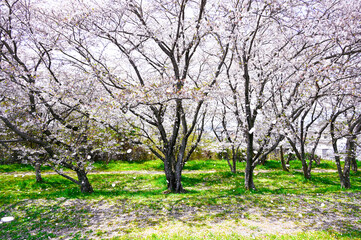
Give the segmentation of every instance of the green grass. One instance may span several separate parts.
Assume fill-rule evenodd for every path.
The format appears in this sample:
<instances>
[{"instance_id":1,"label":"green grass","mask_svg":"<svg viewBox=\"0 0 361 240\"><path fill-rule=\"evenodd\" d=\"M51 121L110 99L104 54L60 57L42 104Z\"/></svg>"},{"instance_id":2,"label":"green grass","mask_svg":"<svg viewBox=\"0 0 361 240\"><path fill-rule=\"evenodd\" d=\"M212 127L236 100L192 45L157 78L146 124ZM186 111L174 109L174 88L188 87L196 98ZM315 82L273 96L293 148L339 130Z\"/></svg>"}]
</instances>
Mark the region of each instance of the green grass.
<instances>
[{"instance_id":1,"label":"green grass","mask_svg":"<svg viewBox=\"0 0 361 240\"><path fill-rule=\"evenodd\" d=\"M34 167L32 165L28 164L0 164L0 173L9 173L16 172L20 173L25 172L31 172L35 171ZM48 171L51 170L50 167L42 166L42 170Z\"/></svg>"},{"instance_id":2,"label":"green grass","mask_svg":"<svg viewBox=\"0 0 361 240\"><path fill-rule=\"evenodd\" d=\"M159 160L152 160L150 161L112 161L107 164L103 162L98 162L94 163L94 167L93 171L103 171L107 172L120 171L162 171L164 167L163 163ZM208 171L229 171L229 167L226 160L216 160L208 159L206 160L192 160L186 163L184 170L189 171L195 170ZM34 172L34 167L28 164L10 164L8 165L0 165L0 173L6 173L17 172L21 173L26 172ZM264 170L281 170L282 168L281 162L278 160L269 160L263 165L257 166L256 171L259 169ZM322 160L321 164L318 166L314 164L312 169L336 169L335 162L330 160ZM290 161L290 169L295 169L301 170L302 166L301 162L297 160ZM242 171L245 167L245 162L237 163L237 167L238 171ZM46 172L51 171L50 167L42 166L42 171ZM361 170L361 163L359 160L358 165Z\"/></svg>"},{"instance_id":3,"label":"green grass","mask_svg":"<svg viewBox=\"0 0 361 240\"><path fill-rule=\"evenodd\" d=\"M112 233L115 239L137 239L141 237L149 239L245 239L253 238L260 239L346 239L361 238L360 226L361 222L361 173L351 173L352 189L344 190L340 189L337 173L328 171L313 171L311 180L305 180L299 169L291 168L290 172L281 171L278 161L269 161L261 168L268 171L259 171L254 180L258 191L246 191L243 186L244 178L243 171L235 174L230 173L226 161L208 160L206 161L190 161L186 165L182 180L187 193L183 194L164 194L166 187L166 179L162 172L163 167L160 161L151 161L140 163L112 162L106 166L97 163L94 169L105 173L88 174L94 189L94 194L82 194L77 185L57 175L43 174L44 183L36 183L34 174L23 175L24 171L14 174L0 174L0 218L7 216L15 216L14 222L0 224L0 235L5 239L45 239L49 237L76 239L101 239ZM269 233L260 231L265 224L259 226L254 224L269 218L268 224L279 221L292 222L302 230L301 232L285 233ZM324 164L319 168L330 169L331 164ZM141 170L155 171L148 174ZM14 170L22 166L10 166ZM307 222L314 218L316 222ZM314 228L318 223L320 228ZM290 165L297 167L296 163Z\"/></svg>"},{"instance_id":4,"label":"green grass","mask_svg":"<svg viewBox=\"0 0 361 240\"><path fill-rule=\"evenodd\" d=\"M141 162L137 161L132 162L130 161L112 161L107 164L102 162L98 162L94 164L94 170L97 171L161 171L164 169L164 165L162 161L158 160L153 160L149 161L145 161ZM186 163L184 170L200 170L204 171L219 170L228 170L229 168L227 162L224 160L193 160ZM240 166L245 165L244 163L240 163Z\"/></svg>"}]
</instances>

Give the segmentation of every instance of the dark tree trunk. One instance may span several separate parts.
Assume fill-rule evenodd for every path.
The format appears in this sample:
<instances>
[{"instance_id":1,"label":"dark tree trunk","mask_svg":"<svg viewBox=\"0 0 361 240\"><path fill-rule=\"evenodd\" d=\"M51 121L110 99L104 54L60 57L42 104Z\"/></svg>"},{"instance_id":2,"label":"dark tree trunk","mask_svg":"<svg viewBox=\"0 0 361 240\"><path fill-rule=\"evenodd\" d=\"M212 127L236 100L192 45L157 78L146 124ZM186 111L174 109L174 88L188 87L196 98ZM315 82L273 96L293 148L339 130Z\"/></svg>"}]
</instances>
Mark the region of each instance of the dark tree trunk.
<instances>
[{"instance_id":1,"label":"dark tree trunk","mask_svg":"<svg viewBox=\"0 0 361 240\"><path fill-rule=\"evenodd\" d=\"M342 171L342 167L340 162L340 158L337 145L337 140L335 136L335 129L334 122L336 119L337 115L332 118L330 126L330 132L332 140L332 144L334 152L334 156L340 181L341 187L342 188L348 189L351 187L349 174L350 170L350 161L348 156L346 156L345 161L344 171ZM346 146L347 150L349 143L349 139L347 139Z\"/></svg>"},{"instance_id":2,"label":"dark tree trunk","mask_svg":"<svg viewBox=\"0 0 361 240\"><path fill-rule=\"evenodd\" d=\"M311 173L313 161L312 157L310 160L309 158L309 162L307 170L309 177L311 177Z\"/></svg>"},{"instance_id":3,"label":"dark tree trunk","mask_svg":"<svg viewBox=\"0 0 361 240\"><path fill-rule=\"evenodd\" d=\"M343 172L343 187L347 189L351 187L350 178L350 172L352 159L354 156L354 152L355 148L354 139L353 137L348 137L346 143L346 149L347 153L345 159L344 167Z\"/></svg>"},{"instance_id":4,"label":"dark tree trunk","mask_svg":"<svg viewBox=\"0 0 361 240\"><path fill-rule=\"evenodd\" d=\"M283 171L285 171L289 172L289 170L286 165L284 158L284 155L283 148L281 145L280 150L280 157L282 165Z\"/></svg>"},{"instance_id":5,"label":"dark tree trunk","mask_svg":"<svg viewBox=\"0 0 361 240\"><path fill-rule=\"evenodd\" d=\"M256 190L253 180L253 172L254 168L253 163L253 134L251 133L252 134L248 134L247 153L246 161L245 178L245 188L248 190Z\"/></svg>"},{"instance_id":6,"label":"dark tree trunk","mask_svg":"<svg viewBox=\"0 0 361 240\"><path fill-rule=\"evenodd\" d=\"M341 183L341 187L347 189L351 188L350 175L350 163L347 159L346 157L345 162L345 164L343 174L343 183Z\"/></svg>"},{"instance_id":7,"label":"dark tree trunk","mask_svg":"<svg viewBox=\"0 0 361 240\"><path fill-rule=\"evenodd\" d=\"M307 164L306 160L303 156L302 159L302 168L305 180L306 179L310 179L311 177L310 169L308 165Z\"/></svg>"},{"instance_id":8,"label":"dark tree trunk","mask_svg":"<svg viewBox=\"0 0 361 240\"><path fill-rule=\"evenodd\" d=\"M169 192L177 193L181 193L184 192L181 181L181 176L182 172L183 164L177 162L175 166L171 166L173 165L171 164L175 162L174 156L169 156L165 159L164 164L164 169L166 177L167 183L167 187Z\"/></svg>"},{"instance_id":9,"label":"dark tree trunk","mask_svg":"<svg viewBox=\"0 0 361 240\"><path fill-rule=\"evenodd\" d=\"M174 192L177 193L181 193L185 192L182 185L181 180L183 165L182 160L184 159L178 159L177 164L176 162L175 177L175 187Z\"/></svg>"},{"instance_id":10,"label":"dark tree trunk","mask_svg":"<svg viewBox=\"0 0 361 240\"><path fill-rule=\"evenodd\" d=\"M78 170L76 171L78 178L79 184L81 188L81 192L84 193L92 193L93 191L93 189L88 179L87 174L84 170Z\"/></svg>"},{"instance_id":11,"label":"dark tree trunk","mask_svg":"<svg viewBox=\"0 0 361 240\"><path fill-rule=\"evenodd\" d=\"M357 168L356 153L356 138L355 136L351 136L347 138L346 146L347 152L347 156L348 160L350 163L352 171L357 172Z\"/></svg>"},{"instance_id":12,"label":"dark tree trunk","mask_svg":"<svg viewBox=\"0 0 361 240\"><path fill-rule=\"evenodd\" d=\"M311 177L311 167L308 166L305 158L306 158L305 154L304 145L305 144L301 143L301 148L299 152L298 148L297 150L296 143L289 138L288 139L290 144L297 157L301 162L302 164L302 168L303 174L305 179L310 179Z\"/></svg>"},{"instance_id":13,"label":"dark tree trunk","mask_svg":"<svg viewBox=\"0 0 361 240\"><path fill-rule=\"evenodd\" d=\"M260 158L260 163L261 165L265 165L265 164L267 161L267 156L262 156L261 160Z\"/></svg>"},{"instance_id":14,"label":"dark tree trunk","mask_svg":"<svg viewBox=\"0 0 361 240\"><path fill-rule=\"evenodd\" d=\"M232 156L233 168L231 169L232 173L236 173L237 167L236 169L238 150L235 149L233 145L232 147Z\"/></svg>"},{"instance_id":15,"label":"dark tree trunk","mask_svg":"<svg viewBox=\"0 0 361 240\"><path fill-rule=\"evenodd\" d=\"M247 162L245 173L245 188L248 190L256 190L253 180L253 175L254 167L252 166L252 162L250 165L248 161Z\"/></svg>"},{"instance_id":16,"label":"dark tree trunk","mask_svg":"<svg viewBox=\"0 0 361 240\"><path fill-rule=\"evenodd\" d=\"M182 193L186 191L183 188L181 181L181 177L182 171L179 169L174 170L176 171L166 171L166 175L168 190L169 192L178 193Z\"/></svg>"},{"instance_id":17,"label":"dark tree trunk","mask_svg":"<svg viewBox=\"0 0 361 240\"><path fill-rule=\"evenodd\" d=\"M236 173L236 169L237 157L237 152L238 152L234 147L233 145L232 148L232 152L231 156L232 158L232 162L228 153L225 154L225 157L232 173Z\"/></svg>"},{"instance_id":18,"label":"dark tree trunk","mask_svg":"<svg viewBox=\"0 0 361 240\"><path fill-rule=\"evenodd\" d=\"M229 156L226 156L226 159L229 167L231 171L232 173L233 171L233 167L232 163L229 158Z\"/></svg>"},{"instance_id":19,"label":"dark tree trunk","mask_svg":"<svg viewBox=\"0 0 361 240\"><path fill-rule=\"evenodd\" d=\"M286 164L288 164L289 165L291 160L293 160L292 157L293 156L292 153L288 153L287 159L286 160Z\"/></svg>"},{"instance_id":20,"label":"dark tree trunk","mask_svg":"<svg viewBox=\"0 0 361 240\"><path fill-rule=\"evenodd\" d=\"M358 170L357 161L354 155L351 159L351 165L352 171L356 173Z\"/></svg>"},{"instance_id":21,"label":"dark tree trunk","mask_svg":"<svg viewBox=\"0 0 361 240\"><path fill-rule=\"evenodd\" d=\"M43 180L41 174L41 164L37 162L36 162L34 167L35 167L36 182L40 183L44 181Z\"/></svg>"}]
</instances>

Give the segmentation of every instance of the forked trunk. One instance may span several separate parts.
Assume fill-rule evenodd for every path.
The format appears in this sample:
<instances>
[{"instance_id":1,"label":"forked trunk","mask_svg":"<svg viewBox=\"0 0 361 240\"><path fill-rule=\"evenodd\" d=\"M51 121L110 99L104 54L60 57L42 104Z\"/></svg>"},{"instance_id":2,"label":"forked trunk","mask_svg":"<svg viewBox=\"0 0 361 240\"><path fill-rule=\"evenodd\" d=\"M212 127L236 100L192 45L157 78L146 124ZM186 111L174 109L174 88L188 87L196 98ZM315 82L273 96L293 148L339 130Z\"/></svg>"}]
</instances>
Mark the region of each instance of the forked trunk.
<instances>
[{"instance_id":1,"label":"forked trunk","mask_svg":"<svg viewBox=\"0 0 361 240\"><path fill-rule=\"evenodd\" d=\"M296 143L289 138L288 139L290 144L292 148L295 153L297 158L301 161L302 165L302 169L303 173L305 179L310 179L311 177L311 169L312 165L310 161L310 166L308 166L306 160L306 156L304 146L304 144L301 144L301 148L299 152L298 148L297 150ZM289 156L291 156L290 153Z\"/></svg>"},{"instance_id":2,"label":"forked trunk","mask_svg":"<svg viewBox=\"0 0 361 240\"><path fill-rule=\"evenodd\" d=\"M167 157L164 162L164 169L166 177L167 183L167 187L169 192L178 193L183 193L184 191L181 181L182 167L183 167L182 164L175 164L177 165L173 167L171 163L172 163L172 158L174 158L174 156L170 156L172 157Z\"/></svg>"},{"instance_id":3,"label":"forked trunk","mask_svg":"<svg viewBox=\"0 0 361 240\"><path fill-rule=\"evenodd\" d=\"M92 193L93 191L93 189L88 179L86 172L83 170L79 170L75 172L77 172L78 180L79 184L81 188L81 192L84 193Z\"/></svg>"},{"instance_id":4,"label":"forked trunk","mask_svg":"<svg viewBox=\"0 0 361 240\"><path fill-rule=\"evenodd\" d=\"M350 177L349 175L344 175L342 180L341 183L341 188L348 189L350 189L351 188Z\"/></svg>"},{"instance_id":5,"label":"forked trunk","mask_svg":"<svg viewBox=\"0 0 361 240\"><path fill-rule=\"evenodd\" d=\"M167 181L168 189L169 192L178 193L183 193L184 191L183 186L182 188L181 177L181 171L172 171L170 172L166 173L166 177Z\"/></svg>"},{"instance_id":6,"label":"forked trunk","mask_svg":"<svg viewBox=\"0 0 361 240\"><path fill-rule=\"evenodd\" d=\"M227 155L226 153L225 157L232 173L236 173L236 169L237 157L237 153L236 149L232 146L232 162L228 153Z\"/></svg>"},{"instance_id":7,"label":"forked trunk","mask_svg":"<svg viewBox=\"0 0 361 240\"><path fill-rule=\"evenodd\" d=\"M332 139L332 144L334 152L334 156L340 181L341 188L349 189L351 187L349 174L350 170L350 164L349 153L346 157L345 160L344 171L342 171L342 167L341 165L340 158L337 145L337 138L335 138L335 125L334 127L335 116L331 122L330 128L330 132ZM349 138L346 143L348 149L349 140Z\"/></svg>"}]
</instances>

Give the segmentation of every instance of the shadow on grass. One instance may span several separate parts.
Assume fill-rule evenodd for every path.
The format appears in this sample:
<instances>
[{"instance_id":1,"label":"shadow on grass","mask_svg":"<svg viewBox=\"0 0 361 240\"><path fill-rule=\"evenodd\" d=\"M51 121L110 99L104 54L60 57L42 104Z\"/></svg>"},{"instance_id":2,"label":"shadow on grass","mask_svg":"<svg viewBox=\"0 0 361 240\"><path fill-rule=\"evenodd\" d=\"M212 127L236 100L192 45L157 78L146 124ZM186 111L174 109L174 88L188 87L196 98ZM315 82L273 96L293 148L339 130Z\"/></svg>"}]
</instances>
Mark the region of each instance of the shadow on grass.
<instances>
[{"instance_id":1,"label":"shadow on grass","mask_svg":"<svg viewBox=\"0 0 361 240\"><path fill-rule=\"evenodd\" d=\"M24 200L20 201L15 204L8 205L6 208L1 208L0 217L5 216L12 216L16 219L10 222L0 224L0 233L1 239L43 239L54 238L60 235L66 235L71 232L76 228L80 229L83 225L82 223L85 216L88 211L79 207L72 207L69 210L67 207L61 206L66 200L65 199L54 202L42 202L41 204L37 203L33 200Z\"/></svg>"}]
</instances>

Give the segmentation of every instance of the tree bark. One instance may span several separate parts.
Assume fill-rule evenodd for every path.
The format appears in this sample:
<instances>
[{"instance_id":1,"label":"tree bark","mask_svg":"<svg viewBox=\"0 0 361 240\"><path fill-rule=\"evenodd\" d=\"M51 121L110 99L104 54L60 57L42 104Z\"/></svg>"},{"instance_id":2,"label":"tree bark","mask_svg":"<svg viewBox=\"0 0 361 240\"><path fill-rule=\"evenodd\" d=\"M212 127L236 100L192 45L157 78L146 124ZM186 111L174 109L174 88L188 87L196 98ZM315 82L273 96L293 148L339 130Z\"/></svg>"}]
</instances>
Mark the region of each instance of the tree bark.
<instances>
[{"instance_id":1,"label":"tree bark","mask_svg":"<svg viewBox=\"0 0 361 240\"><path fill-rule=\"evenodd\" d=\"M305 179L310 179L311 177L311 168L307 165L304 147L304 143L301 143L301 147L299 152L298 148L297 150L296 143L289 138L288 139L288 140L292 148L295 153L296 157L300 160L302 164L302 168L303 174Z\"/></svg>"},{"instance_id":2,"label":"tree bark","mask_svg":"<svg viewBox=\"0 0 361 240\"><path fill-rule=\"evenodd\" d=\"M41 164L37 162L36 162L34 167L35 167L36 182L39 183L43 182L43 180L41 174Z\"/></svg>"},{"instance_id":3,"label":"tree bark","mask_svg":"<svg viewBox=\"0 0 361 240\"><path fill-rule=\"evenodd\" d=\"M280 146L280 157L282 165L283 171L285 171L289 172L289 170L286 165L284 158L284 155L283 148L284 147Z\"/></svg>"},{"instance_id":4,"label":"tree bark","mask_svg":"<svg viewBox=\"0 0 361 240\"><path fill-rule=\"evenodd\" d=\"M253 180L253 172L254 168L253 163L253 133L248 133L247 154L246 162L245 177L245 186L246 190L256 190Z\"/></svg>"},{"instance_id":5,"label":"tree bark","mask_svg":"<svg viewBox=\"0 0 361 240\"><path fill-rule=\"evenodd\" d=\"M178 159L177 164L176 162L175 177L175 193L182 193L186 191L184 190L181 182L182 170L183 168L182 159Z\"/></svg>"},{"instance_id":6,"label":"tree bark","mask_svg":"<svg viewBox=\"0 0 361 240\"><path fill-rule=\"evenodd\" d=\"M237 155L238 151L233 147L235 146L232 146L232 153L231 155L232 159L230 159L230 157L227 151L224 157L226 158L228 165L229 166L232 173L236 173L236 169Z\"/></svg>"},{"instance_id":7,"label":"tree bark","mask_svg":"<svg viewBox=\"0 0 361 240\"><path fill-rule=\"evenodd\" d=\"M337 168L341 186L341 188L349 189L351 186L349 174L350 170L350 161L346 155L345 162L344 171L342 171L342 166L341 166L339 153L337 145L337 139L335 136L335 130L334 121L337 119L335 118L339 115L335 115L331 120L330 128L330 132L332 140L332 145L334 152L334 156ZM348 143L348 139L346 144L347 145ZM341 112L337 113L340 114L340 113Z\"/></svg>"},{"instance_id":8,"label":"tree bark","mask_svg":"<svg viewBox=\"0 0 361 240\"><path fill-rule=\"evenodd\" d=\"M249 165L249 161L247 161L245 173L245 186L246 190L256 190L253 180L253 175L254 167L253 167L251 162Z\"/></svg>"},{"instance_id":9,"label":"tree bark","mask_svg":"<svg viewBox=\"0 0 361 240\"><path fill-rule=\"evenodd\" d=\"M169 192L178 193L183 193L184 191L181 181L182 168L183 168L182 164L177 162L175 166L172 166L171 162L175 162L174 156L167 156L164 162L164 169L166 177L167 183L167 187Z\"/></svg>"},{"instance_id":10,"label":"tree bark","mask_svg":"<svg viewBox=\"0 0 361 240\"><path fill-rule=\"evenodd\" d=\"M355 136L351 136L347 138L346 146L347 152L347 156L348 160L350 163L352 171L357 172L357 168L356 153L356 138Z\"/></svg>"},{"instance_id":11,"label":"tree bark","mask_svg":"<svg viewBox=\"0 0 361 240\"><path fill-rule=\"evenodd\" d=\"M354 155L351 159L351 165L352 171L356 173L358 170L357 161Z\"/></svg>"},{"instance_id":12,"label":"tree bark","mask_svg":"<svg viewBox=\"0 0 361 240\"><path fill-rule=\"evenodd\" d=\"M267 161L267 156L263 156L260 160L260 164L262 165L266 165L265 164Z\"/></svg>"},{"instance_id":13,"label":"tree bark","mask_svg":"<svg viewBox=\"0 0 361 240\"><path fill-rule=\"evenodd\" d=\"M237 167L236 169L238 150L237 151L233 145L232 147L232 156L233 168L231 169L232 173L236 173Z\"/></svg>"},{"instance_id":14,"label":"tree bark","mask_svg":"<svg viewBox=\"0 0 361 240\"><path fill-rule=\"evenodd\" d=\"M92 193L93 191L93 189L88 179L87 174L84 170L77 170L76 172L77 174L79 183L81 190L82 193Z\"/></svg>"},{"instance_id":15,"label":"tree bark","mask_svg":"<svg viewBox=\"0 0 361 240\"><path fill-rule=\"evenodd\" d=\"M344 167L343 172L343 178L344 180L343 187L347 189L351 187L350 178L351 161L354 156L354 148L355 148L354 144L354 140L352 136L350 137L348 137L346 143L346 149L347 153L345 159Z\"/></svg>"}]
</instances>

